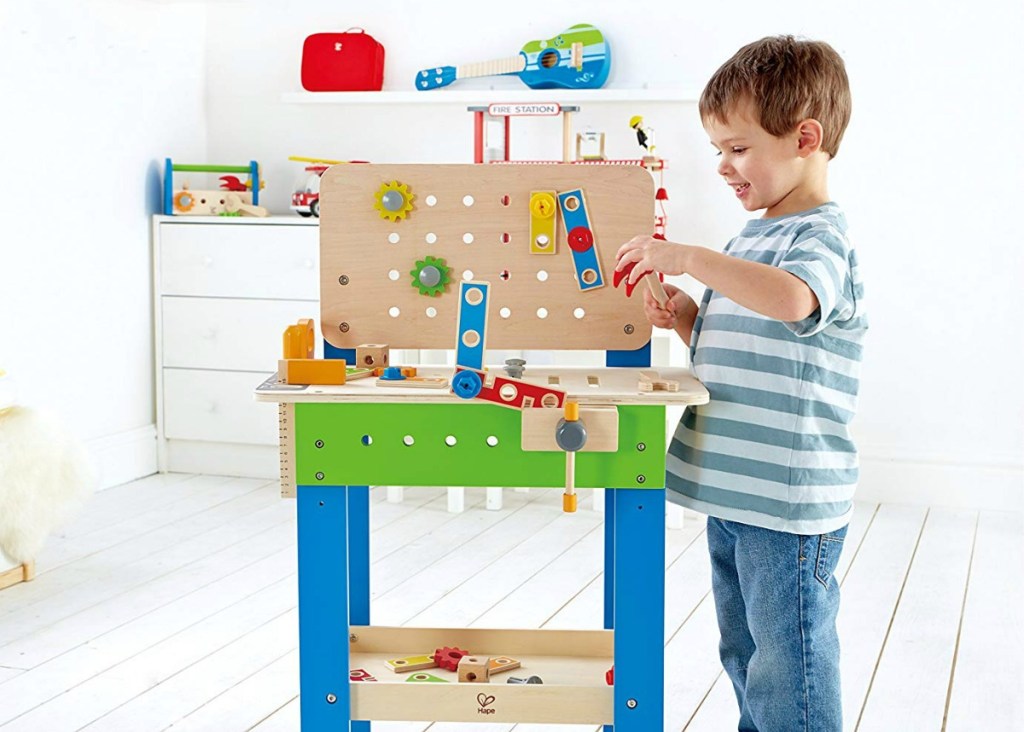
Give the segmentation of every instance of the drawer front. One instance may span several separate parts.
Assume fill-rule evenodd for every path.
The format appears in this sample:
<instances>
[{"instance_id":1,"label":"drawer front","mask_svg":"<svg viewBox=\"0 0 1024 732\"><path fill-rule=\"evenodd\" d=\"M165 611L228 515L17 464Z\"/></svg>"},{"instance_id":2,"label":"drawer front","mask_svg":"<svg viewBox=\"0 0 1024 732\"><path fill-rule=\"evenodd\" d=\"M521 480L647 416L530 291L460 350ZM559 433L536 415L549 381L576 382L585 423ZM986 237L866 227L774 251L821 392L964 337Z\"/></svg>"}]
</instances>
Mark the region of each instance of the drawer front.
<instances>
[{"instance_id":1,"label":"drawer front","mask_svg":"<svg viewBox=\"0 0 1024 732\"><path fill-rule=\"evenodd\" d=\"M164 433L166 438L251 444L277 445L279 432L277 405L253 401L253 391L270 373L211 371L184 369L163 369Z\"/></svg>"},{"instance_id":2,"label":"drawer front","mask_svg":"<svg viewBox=\"0 0 1024 732\"><path fill-rule=\"evenodd\" d=\"M318 300L319 227L307 226L210 225L164 223L159 226L161 282L160 294L179 295Z\"/></svg>"},{"instance_id":3,"label":"drawer front","mask_svg":"<svg viewBox=\"0 0 1024 732\"><path fill-rule=\"evenodd\" d=\"M161 301L162 315L162 365L167 367L267 372L274 369L282 355L282 334L286 326L302 318L318 319L319 304L315 301L225 299L185 297L162 297ZM317 338L317 353L323 348Z\"/></svg>"}]
</instances>

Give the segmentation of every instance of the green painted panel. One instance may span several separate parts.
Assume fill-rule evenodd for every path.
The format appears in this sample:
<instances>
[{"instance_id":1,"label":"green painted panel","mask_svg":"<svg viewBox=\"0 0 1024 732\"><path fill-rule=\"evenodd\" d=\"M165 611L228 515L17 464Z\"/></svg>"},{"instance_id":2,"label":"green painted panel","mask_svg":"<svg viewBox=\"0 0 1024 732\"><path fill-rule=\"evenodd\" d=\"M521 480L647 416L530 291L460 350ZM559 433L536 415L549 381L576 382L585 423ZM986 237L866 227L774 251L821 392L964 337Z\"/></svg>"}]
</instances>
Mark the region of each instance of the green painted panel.
<instances>
[{"instance_id":1,"label":"green painted panel","mask_svg":"<svg viewBox=\"0 0 1024 732\"><path fill-rule=\"evenodd\" d=\"M561 452L522 452L520 411L483 403L451 404L383 404L297 403L295 407L296 479L300 485L347 485L565 487L565 454ZM661 405L645 406L619 406L619 450L615 453L578 453L576 459L576 487L664 488L665 410Z\"/></svg>"}]
</instances>

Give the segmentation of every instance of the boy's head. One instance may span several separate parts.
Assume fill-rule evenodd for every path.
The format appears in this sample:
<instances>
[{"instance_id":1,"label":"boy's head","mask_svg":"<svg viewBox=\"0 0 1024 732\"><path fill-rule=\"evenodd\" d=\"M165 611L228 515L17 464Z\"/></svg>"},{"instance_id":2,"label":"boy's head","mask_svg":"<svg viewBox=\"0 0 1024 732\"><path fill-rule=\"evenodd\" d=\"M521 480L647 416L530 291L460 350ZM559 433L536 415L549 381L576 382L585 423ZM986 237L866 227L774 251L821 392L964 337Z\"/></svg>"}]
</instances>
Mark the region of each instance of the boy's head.
<instances>
[{"instance_id":1,"label":"boy's head","mask_svg":"<svg viewBox=\"0 0 1024 732\"><path fill-rule=\"evenodd\" d=\"M747 102L756 115L756 121L768 132L777 137L791 132L800 121L809 118L817 120L823 127L821 150L835 158L850 118L851 100L848 80L842 59L831 46L821 41L798 40L792 36L765 37L745 46L717 70L705 87L699 102L699 110L703 121L713 117L724 122Z\"/></svg>"},{"instance_id":2,"label":"boy's head","mask_svg":"<svg viewBox=\"0 0 1024 732\"><path fill-rule=\"evenodd\" d=\"M799 209L799 205L824 196L827 161L835 156L850 117L851 104L849 86L842 59L827 43L795 39L791 36L767 37L743 47L714 73L700 97L699 109L703 123L722 159L718 169L747 210L767 209L767 217Z\"/></svg>"}]
</instances>

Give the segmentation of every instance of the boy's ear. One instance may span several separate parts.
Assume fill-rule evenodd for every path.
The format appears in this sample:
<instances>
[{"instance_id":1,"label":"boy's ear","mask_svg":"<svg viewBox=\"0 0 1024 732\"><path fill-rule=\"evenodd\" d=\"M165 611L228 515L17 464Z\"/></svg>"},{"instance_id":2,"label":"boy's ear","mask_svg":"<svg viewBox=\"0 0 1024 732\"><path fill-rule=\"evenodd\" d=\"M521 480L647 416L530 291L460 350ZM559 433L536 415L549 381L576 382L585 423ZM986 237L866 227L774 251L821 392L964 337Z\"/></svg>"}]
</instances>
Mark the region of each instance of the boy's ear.
<instances>
[{"instance_id":1,"label":"boy's ear","mask_svg":"<svg viewBox=\"0 0 1024 732\"><path fill-rule=\"evenodd\" d=\"M823 137L823 129L821 123L811 117L800 122L797 128L798 156L803 157L808 157L821 149Z\"/></svg>"}]
</instances>

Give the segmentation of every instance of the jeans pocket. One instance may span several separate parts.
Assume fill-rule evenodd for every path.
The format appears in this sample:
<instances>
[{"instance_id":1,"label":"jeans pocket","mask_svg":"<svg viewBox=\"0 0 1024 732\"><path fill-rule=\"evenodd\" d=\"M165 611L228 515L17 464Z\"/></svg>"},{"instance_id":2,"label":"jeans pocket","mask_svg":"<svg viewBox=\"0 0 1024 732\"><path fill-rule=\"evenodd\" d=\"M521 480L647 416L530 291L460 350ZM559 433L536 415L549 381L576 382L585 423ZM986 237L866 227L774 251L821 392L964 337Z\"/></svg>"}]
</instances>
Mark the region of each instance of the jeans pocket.
<instances>
[{"instance_id":1,"label":"jeans pocket","mask_svg":"<svg viewBox=\"0 0 1024 732\"><path fill-rule=\"evenodd\" d=\"M815 572L815 578L827 589L834 572L843 547L847 526L828 534L823 534L818 537L819 542Z\"/></svg>"}]
</instances>

